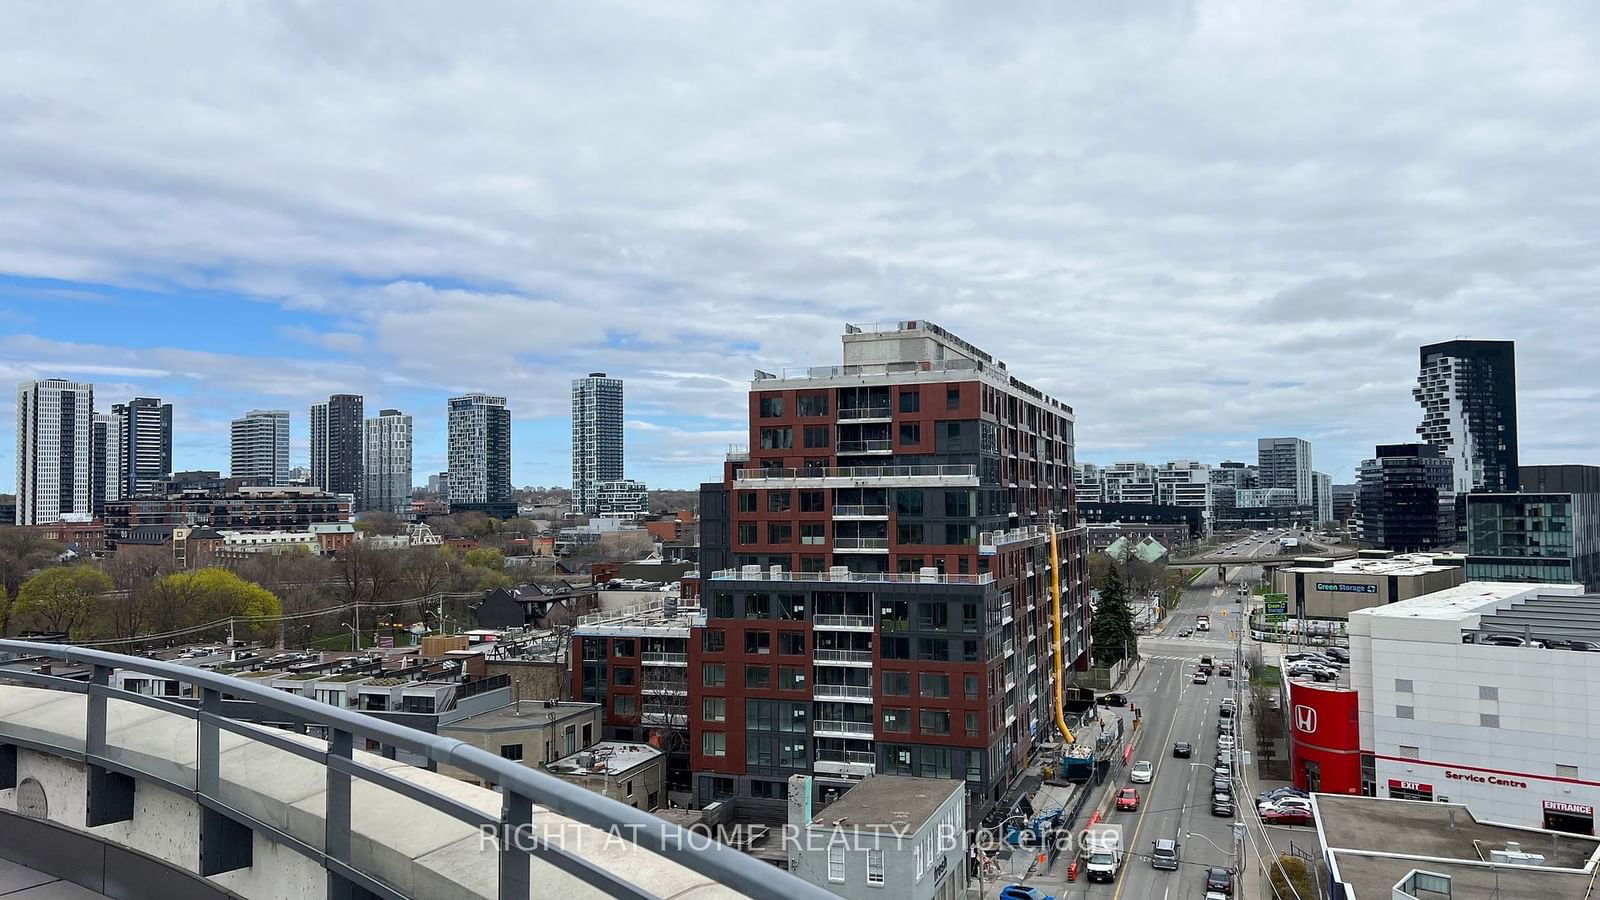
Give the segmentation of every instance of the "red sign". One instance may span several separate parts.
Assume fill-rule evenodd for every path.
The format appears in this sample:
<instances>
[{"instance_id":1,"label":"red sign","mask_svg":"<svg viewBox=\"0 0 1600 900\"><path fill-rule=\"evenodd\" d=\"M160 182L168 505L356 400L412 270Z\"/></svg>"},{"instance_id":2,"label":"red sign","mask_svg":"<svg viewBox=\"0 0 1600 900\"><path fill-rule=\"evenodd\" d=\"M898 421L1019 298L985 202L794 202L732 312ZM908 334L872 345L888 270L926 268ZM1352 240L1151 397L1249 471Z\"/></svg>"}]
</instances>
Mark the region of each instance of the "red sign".
<instances>
[{"instance_id":1,"label":"red sign","mask_svg":"<svg viewBox=\"0 0 1600 900\"><path fill-rule=\"evenodd\" d=\"M1297 788L1331 793L1359 793L1361 784L1360 737L1357 694L1353 691L1318 688L1296 682L1290 685L1289 703L1282 714L1289 731L1292 771Z\"/></svg>"},{"instance_id":2,"label":"red sign","mask_svg":"<svg viewBox=\"0 0 1600 900\"><path fill-rule=\"evenodd\" d=\"M1390 779L1388 783L1390 789L1406 791L1431 793L1434 790L1432 784L1404 781L1394 779Z\"/></svg>"},{"instance_id":3,"label":"red sign","mask_svg":"<svg viewBox=\"0 0 1600 900\"><path fill-rule=\"evenodd\" d=\"M1543 800L1542 804L1544 810L1553 812L1576 815L1594 816L1594 807L1585 805L1561 801Z\"/></svg>"}]
</instances>

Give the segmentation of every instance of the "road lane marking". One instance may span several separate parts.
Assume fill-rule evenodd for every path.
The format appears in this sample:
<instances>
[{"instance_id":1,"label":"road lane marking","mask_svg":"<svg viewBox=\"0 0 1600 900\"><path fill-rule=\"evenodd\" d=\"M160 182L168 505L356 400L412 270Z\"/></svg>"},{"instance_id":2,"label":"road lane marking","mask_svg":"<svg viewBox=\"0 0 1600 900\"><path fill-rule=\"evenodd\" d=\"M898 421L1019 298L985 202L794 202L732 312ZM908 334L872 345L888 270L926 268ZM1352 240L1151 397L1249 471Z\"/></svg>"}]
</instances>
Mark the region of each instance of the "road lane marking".
<instances>
[{"instance_id":1,"label":"road lane marking","mask_svg":"<svg viewBox=\"0 0 1600 900\"><path fill-rule=\"evenodd\" d=\"M1129 858L1134 852L1148 807L1142 803L1132 836L1124 846L1125 857L1122 870L1119 874L1117 888L1113 895L1113 900L1119 900L1128 883L1127 868L1130 864ZM1183 696L1186 692L1188 685L1183 684L1172 706L1172 713L1167 734L1161 747L1170 746ZM1154 784L1159 778L1161 770L1168 756L1165 752L1159 752L1156 756L1150 784L1152 796L1154 796Z\"/></svg>"}]
</instances>

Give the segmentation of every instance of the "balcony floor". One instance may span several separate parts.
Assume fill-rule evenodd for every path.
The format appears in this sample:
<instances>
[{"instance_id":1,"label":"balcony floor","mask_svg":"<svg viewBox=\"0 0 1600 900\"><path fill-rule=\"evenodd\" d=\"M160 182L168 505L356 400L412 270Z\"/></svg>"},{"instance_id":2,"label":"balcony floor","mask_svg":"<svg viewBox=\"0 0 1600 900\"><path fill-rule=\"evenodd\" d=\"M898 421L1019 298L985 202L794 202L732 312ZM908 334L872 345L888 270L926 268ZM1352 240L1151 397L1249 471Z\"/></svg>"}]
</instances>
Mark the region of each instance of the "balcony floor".
<instances>
[{"instance_id":1,"label":"balcony floor","mask_svg":"<svg viewBox=\"0 0 1600 900\"><path fill-rule=\"evenodd\" d=\"M91 891L76 884L37 871L0 857L0 896L12 900L104 900L105 895Z\"/></svg>"}]
</instances>

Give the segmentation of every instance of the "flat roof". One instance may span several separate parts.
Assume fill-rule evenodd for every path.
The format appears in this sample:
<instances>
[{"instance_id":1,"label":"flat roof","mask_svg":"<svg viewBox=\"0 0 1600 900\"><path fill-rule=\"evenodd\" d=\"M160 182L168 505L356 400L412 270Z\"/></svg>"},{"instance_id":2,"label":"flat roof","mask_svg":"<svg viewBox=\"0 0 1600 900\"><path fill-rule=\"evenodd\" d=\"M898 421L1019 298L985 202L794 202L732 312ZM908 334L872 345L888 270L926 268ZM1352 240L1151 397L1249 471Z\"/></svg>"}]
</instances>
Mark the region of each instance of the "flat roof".
<instances>
[{"instance_id":1,"label":"flat roof","mask_svg":"<svg viewBox=\"0 0 1600 900\"><path fill-rule=\"evenodd\" d=\"M1488 614L1520 597L1544 594L1574 594L1582 590L1580 586L1568 585L1497 582L1467 582L1447 589L1421 595L1391 604L1352 611L1351 616L1367 616L1387 618L1424 618L1441 621L1461 621Z\"/></svg>"},{"instance_id":2,"label":"flat roof","mask_svg":"<svg viewBox=\"0 0 1600 900\"><path fill-rule=\"evenodd\" d=\"M1496 896L1504 900L1543 900L1550 897L1581 896L1594 872L1600 841L1592 837L1478 821L1466 806L1459 804L1316 793L1313 798L1320 838L1335 863L1338 878L1355 889L1355 900L1387 900L1394 885L1414 869L1451 876L1455 896ZM1543 855L1543 869L1498 864L1492 869L1487 863L1490 851L1504 848L1512 842L1523 852Z\"/></svg>"},{"instance_id":3,"label":"flat roof","mask_svg":"<svg viewBox=\"0 0 1600 900\"><path fill-rule=\"evenodd\" d=\"M1301 560L1324 559L1316 557L1297 558L1296 565L1280 567L1280 571L1289 573L1388 576L1418 576L1459 569L1460 565L1447 565L1437 562L1440 556L1409 554L1382 559L1365 559L1359 558L1327 559L1328 565L1301 565Z\"/></svg>"},{"instance_id":4,"label":"flat roof","mask_svg":"<svg viewBox=\"0 0 1600 900\"><path fill-rule=\"evenodd\" d=\"M459 719L439 728L441 733L450 731L495 732L546 726L596 710L601 705L596 703L561 702L552 707L541 701L518 701L509 705Z\"/></svg>"},{"instance_id":5,"label":"flat roof","mask_svg":"<svg viewBox=\"0 0 1600 900\"><path fill-rule=\"evenodd\" d=\"M811 825L829 827L835 826L866 828L908 827L913 831L920 829L953 794L960 794L965 788L964 782L942 779L887 775L871 775L852 787L813 818Z\"/></svg>"},{"instance_id":6,"label":"flat roof","mask_svg":"<svg viewBox=\"0 0 1600 900\"><path fill-rule=\"evenodd\" d=\"M586 749L547 764L548 770L558 774L579 775L587 774L602 775L620 775L663 755L661 750L648 744L632 742L610 741L601 741ZM593 758L589 766L580 765L580 757Z\"/></svg>"},{"instance_id":7,"label":"flat roof","mask_svg":"<svg viewBox=\"0 0 1600 900\"><path fill-rule=\"evenodd\" d=\"M1600 639L1600 594L1582 594L1578 595L1538 595L1518 598L1480 619L1479 629L1484 632L1496 632L1538 638L1573 638Z\"/></svg>"}]
</instances>

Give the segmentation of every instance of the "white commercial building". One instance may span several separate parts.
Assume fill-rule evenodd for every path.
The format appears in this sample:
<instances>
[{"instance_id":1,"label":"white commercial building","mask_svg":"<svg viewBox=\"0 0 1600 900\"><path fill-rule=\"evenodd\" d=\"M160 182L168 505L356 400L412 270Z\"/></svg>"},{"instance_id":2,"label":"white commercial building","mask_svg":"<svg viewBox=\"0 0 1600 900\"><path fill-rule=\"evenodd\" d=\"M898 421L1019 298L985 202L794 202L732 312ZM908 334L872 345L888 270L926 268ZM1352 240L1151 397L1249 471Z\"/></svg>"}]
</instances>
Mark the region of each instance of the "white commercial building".
<instances>
[{"instance_id":1,"label":"white commercial building","mask_svg":"<svg viewBox=\"0 0 1600 900\"><path fill-rule=\"evenodd\" d=\"M363 469L364 479L363 505L368 510L380 510L409 518L412 484L413 425L411 416L394 409L382 409L377 417L366 419L363 445L364 461Z\"/></svg>"},{"instance_id":2,"label":"white commercial building","mask_svg":"<svg viewBox=\"0 0 1600 900\"><path fill-rule=\"evenodd\" d=\"M1600 805L1600 704L1600 653L1564 649L1572 641L1600 642L1600 596L1581 594L1579 585L1470 582L1457 587L1388 605L1353 611L1348 619L1351 687L1358 692L1361 749L1367 760L1366 791L1380 797L1464 803L1478 819L1592 835L1596 807Z\"/></svg>"},{"instance_id":3,"label":"white commercial building","mask_svg":"<svg viewBox=\"0 0 1600 900\"><path fill-rule=\"evenodd\" d=\"M38 525L64 521L86 521L93 515L93 384L54 379L23 383L18 388L15 525Z\"/></svg>"},{"instance_id":4,"label":"white commercial building","mask_svg":"<svg viewBox=\"0 0 1600 900\"><path fill-rule=\"evenodd\" d=\"M289 481L289 412L285 410L264 410L256 409L231 422L231 456L230 475L235 478L263 478L266 485L284 485Z\"/></svg>"}]
</instances>

